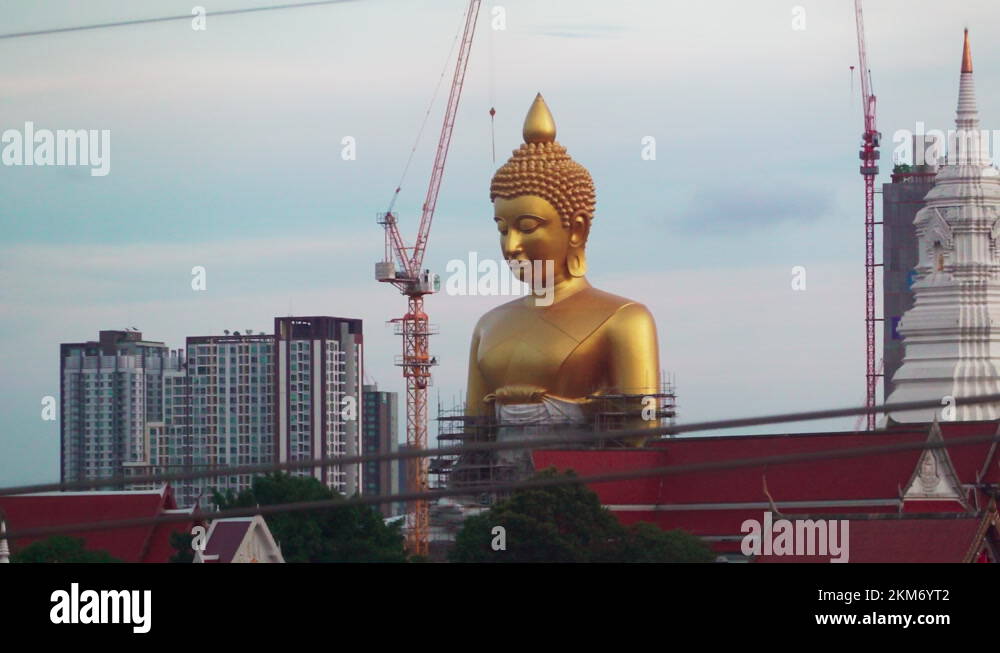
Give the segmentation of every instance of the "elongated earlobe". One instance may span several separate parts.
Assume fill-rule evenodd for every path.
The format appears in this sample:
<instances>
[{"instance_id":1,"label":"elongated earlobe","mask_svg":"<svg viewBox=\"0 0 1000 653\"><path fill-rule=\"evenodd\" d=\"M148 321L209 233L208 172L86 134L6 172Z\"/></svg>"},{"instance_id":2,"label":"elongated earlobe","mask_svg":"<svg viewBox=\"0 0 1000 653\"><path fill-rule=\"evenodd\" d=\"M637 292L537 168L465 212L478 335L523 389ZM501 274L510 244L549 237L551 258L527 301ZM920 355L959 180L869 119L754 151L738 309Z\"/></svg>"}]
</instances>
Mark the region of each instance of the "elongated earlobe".
<instances>
[{"instance_id":1,"label":"elongated earlobe","mask_svg":"<svg viewBox=\"0 0 1000 653\"><path fill-rule=\"evenodd\" d=\"M586 274L587 268L584 247L572 247L568 256L567 263L569 274L574 277L582 277Z\"/></svg>"}]
</instances>

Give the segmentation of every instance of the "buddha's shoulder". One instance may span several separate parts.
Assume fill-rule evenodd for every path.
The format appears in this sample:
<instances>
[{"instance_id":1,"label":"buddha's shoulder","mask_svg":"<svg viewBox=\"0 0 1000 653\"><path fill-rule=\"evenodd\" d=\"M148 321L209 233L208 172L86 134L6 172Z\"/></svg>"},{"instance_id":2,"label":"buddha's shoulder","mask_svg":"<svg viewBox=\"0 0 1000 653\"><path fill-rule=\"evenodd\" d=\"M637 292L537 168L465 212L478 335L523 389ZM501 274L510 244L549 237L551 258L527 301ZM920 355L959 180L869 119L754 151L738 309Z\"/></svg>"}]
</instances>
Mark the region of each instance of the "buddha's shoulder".
<instances>
[{"instance_id":1,"label":"buddha's shoulder","mask_svg":"<svg viewBox=\"0 0 1000 653\"><path fill-rule=\"evenodd\" d=\"M643 330L643 323L652 326L652 317L646 307L636 301L591 287L588 287L546 309L542 319L558 328L577 341L582 342L593 337L608 337L613 339Z\"/></svg>"},{"instance_id":2,"label":"buddha's shoulder","mask_svg":"<svg viewBox=\"0 0 1000 653\"><path fill-rule=\"evenodd\" d=\"M518 298L495 307L483 314L479 319L476 326L476 331L482 327L502 321L517 313L523 312L528 309L524 304L524 298Z\"/></svg>"},{"instance_id":3,"label":"buddha's shoulder","mask_svg":"<svg viewBox=\"0 0 1000 653\"><path fill-rule=\"evenodd\" d=\"M655 329L655 324L652 314L645 305L637 301L591 287L579 294L579 305L584 306L595 318L602 319L603 328L613 330L620 328L633 329L640 324Z\"/></svg>"},{"instance_id":4,"label":"buddha's shoulder","mask_svg":"<svg viewBox=\"0 0 1000 653\"><path fill-rule=\"evenodd\" d=\"M613 294L593 287L589 287L564 300L544 308L541 314L535 312L535 308L525 303L534 299L529 297L523 297L505 303L492 309L481 316L476 326L477 331L513 318L519 314L532 313L547 321L560 324L570 321L582 327L590 324L588 331L595 329L602 325L613 328L620 323L634 324L638 322L653 324L653 318L646 306L634 300Z\"/></svg>"},{"instance_id":5,"label":"buddha's shoulder","mask_svg":"<svg viewBox=\"0 0 1000 653\"><path fill-rule=\"evenodd\" d=\"M585 305L590 309L616 312L627 307L635 306L644 309L645 307L640 303L634 300L601 290L593 287L589 287L570 297L567 306L572 304Z\"/></svg>"}]
</instances>

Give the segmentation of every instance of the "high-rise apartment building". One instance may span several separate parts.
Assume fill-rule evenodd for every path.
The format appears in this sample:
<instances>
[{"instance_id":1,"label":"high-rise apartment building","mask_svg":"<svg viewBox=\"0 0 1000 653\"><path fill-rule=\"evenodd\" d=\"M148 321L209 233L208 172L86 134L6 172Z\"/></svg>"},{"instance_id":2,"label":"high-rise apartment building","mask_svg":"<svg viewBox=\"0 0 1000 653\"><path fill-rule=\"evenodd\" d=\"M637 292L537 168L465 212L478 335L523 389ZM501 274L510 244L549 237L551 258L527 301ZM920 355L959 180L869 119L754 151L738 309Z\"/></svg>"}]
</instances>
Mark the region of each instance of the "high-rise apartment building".
<instances>
[{"instance_id":1,"label":"high-rise apartment building","mask_svg":"<svg viewBox=\"0 0 1000 653\"><path fill-rule=\"evenodd\" d=\"M360 454L361 415L363 367L362 320L331 317L285 317L275 319L276 358L274 383L276 404L275 417L278 457L281 462L338 456L351 456ZM361 492L361 466L355 465L322 467L296 472L305 475L311 474L329 487L347 496Z\"/></svg>"},{"instance_id":2,"label":"high-rise apartment building","mask_svg":"<svg viewBox=\"0 0 1000 653\"><path fill-rule=\"evenodd\" d=\"M64 480L143 474L152 471L181 471L357 454L360 450L363 357L361 321L334 317L275 318L275 334L234 333L217 336L188 337L186 351L169 351L163 343L143 341L138 331L102 331L100 342L62 344L62 464ZM237 492L251 486L250 475L225 475L173 483L179 506L211 503L211 489ZM314 476L330 488L349 496L361 491L362 472L358 464L301 470L293 473Z\"/></svg>"},{"instance_id":3,"label":"high-rise apartment building","mask_svg":"<svg viewBox=\"0 0 1000 653\"><path fill-rule=\"evenodd\" d=\"M60 361L61 416L60 423L61 479L65 481L83 480L121 475L125 463L141 462L147 458L147 424L162 421L164 377L178 365L177 352L170 352L164 343L143 340L141 332L130 330L101 330L97 341L60 344Z\"/></svg>"},{"instance_id":4,"label":"high-rise apartment building","mask_svg":"<svg viewBox=\"0 0 1000 653\"><path fill-rule=\"evenodd\" d=\"M363 398L363 425L362 446L365 454L388 453L398 451L398 394L394 392L379 391L376 385L364 385ZM395 461L373 461L363 463L363 495L395 494L399 492L399 469ZM387 503L379 505L383 515L389 517L397 513L393 505Z\"/></svg>"},{"instance_id":5,"label":"high-rise apartment building","mask_svg":"<svg viewBox=\"0 0 1000 653\"><path fill-rule=\"evenodd\" d=\"M274 339L272 335L235 332L227 335L187 337L186 376L174 380L169 397L173 400L171 417L166 423L166 440L175 444L175 453L170 462L201 469L214 466L250 465L273 461L275 454L273 423L275 397L273 387L274 357ZM200 494L210 500L210 488L237 493L251 486L250 475L216 477L181 483L178 489L181 505L186 505Z\"/></svg>"}]
</instances>

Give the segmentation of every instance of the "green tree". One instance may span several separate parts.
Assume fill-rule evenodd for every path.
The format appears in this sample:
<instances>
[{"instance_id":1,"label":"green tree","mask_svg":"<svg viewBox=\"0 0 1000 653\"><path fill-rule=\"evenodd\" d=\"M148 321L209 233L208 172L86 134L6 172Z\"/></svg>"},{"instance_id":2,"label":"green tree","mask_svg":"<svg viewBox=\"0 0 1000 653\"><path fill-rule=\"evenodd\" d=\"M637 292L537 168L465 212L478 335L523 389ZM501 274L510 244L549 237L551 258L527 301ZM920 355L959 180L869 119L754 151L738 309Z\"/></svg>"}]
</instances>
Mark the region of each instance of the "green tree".
<instances>
[{"instance_id":1,"label":"green tree","mask_svg":"<svg viewBox=\"0 0 1000 653\"><path fill-rule=\"evenodd\" d=\"M255 477L251 488L234 495L231 491L226 494L214 493L214 502L221 509L260 506L297 502L341 499L345 505L321 510L299 511L267 515L265 519L287 562L405 562L404 540L398 524L386 525L380 513L371 507L348 502L314 478L294 476L284 473Z\"/></svg>"},{"instance_id":2,"label":"green tree","mask_svg":"<svg viewBox=\"0 0 1000 653\"><path fill-rule=\"evenodd\" d=\"M652 524L642 523L626 528L607 510L601 506L597 494L580 484L560 485L521 489L486 512L466 520L449 555L451 562L709 562L715 558L708 546L698 538L680 530L664 531ZM505 550L493 550L496 526L503 527ZM535 476L541 478L560 476L555 470L547 470ZM572 472L564 472L568 477L576 477Z\"/></svg>"},{"instance_id":3,"label":"green tree","mask_svg":"<svg viewBox=\"0 0 1000 653\"><path fill-rule=\"evenodd\" d=\"M673 562L713 562L717 555L699 538L681 529L666 531L649 522L639 522L628 527L624 537L618 541L617 546L610 549L606 560L601 560L599 556L595 561L650 563Z\"/></svg>"},{"instance_id":4,"label":"green tree","mask_svg":"<svg viewBox=\"0 0 1000 653\"><path fill-rule=\"evenodd\" d=\"M180 531L171 532L169 541L171 546L176 552L170 557L169 562L174 563L193 563L194 559L194 553L192 545L193 538L193 534Z\"/></svg>"},{"instance_id":5,"label":"green tree","mask_svg":"<svg viewBox=\"0 0 1000 653\"><path fill-rule=\"evenodd\" d=\"M117 563L123 561L102 550L86 550L84 538L57 535L33 543L11 557L11 561L17 563Z\"/></svg>"}]
</instances>

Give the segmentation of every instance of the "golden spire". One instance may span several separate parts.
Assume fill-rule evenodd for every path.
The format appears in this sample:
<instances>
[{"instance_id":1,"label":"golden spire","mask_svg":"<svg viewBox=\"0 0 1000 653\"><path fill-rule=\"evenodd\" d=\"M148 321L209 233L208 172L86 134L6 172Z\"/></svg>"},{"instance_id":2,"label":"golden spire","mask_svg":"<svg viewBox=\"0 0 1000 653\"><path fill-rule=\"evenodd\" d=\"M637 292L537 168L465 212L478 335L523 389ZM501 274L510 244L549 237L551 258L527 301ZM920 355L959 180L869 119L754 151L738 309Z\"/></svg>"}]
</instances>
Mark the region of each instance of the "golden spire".
<instances>
[{"instance_id":1,"label":"golden spire","mask_svg":"<svg viewBox=\"0 0 1000 653\"><path fill-rule=\"evenodd\" d=\"M964 37L964 43L961 73L973 73L970 44L969 41L968 29L966 27Z\"/></svg>"},{"instance_id":2,"label":"golden spire","mask_svg":"<svg viewBox=\"0 0 1000 653\"><path fill-rule=\"evenodd\" d=\"M523 128L524 143L538 143L555 142L556 128L554 120L541 94L538 93L526 116Z\"/></svg>"}]
</instances>

